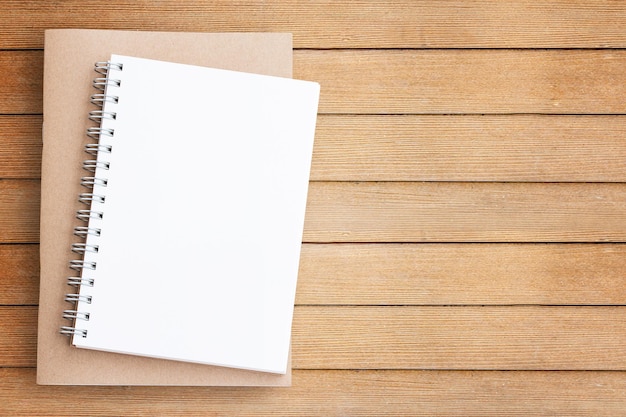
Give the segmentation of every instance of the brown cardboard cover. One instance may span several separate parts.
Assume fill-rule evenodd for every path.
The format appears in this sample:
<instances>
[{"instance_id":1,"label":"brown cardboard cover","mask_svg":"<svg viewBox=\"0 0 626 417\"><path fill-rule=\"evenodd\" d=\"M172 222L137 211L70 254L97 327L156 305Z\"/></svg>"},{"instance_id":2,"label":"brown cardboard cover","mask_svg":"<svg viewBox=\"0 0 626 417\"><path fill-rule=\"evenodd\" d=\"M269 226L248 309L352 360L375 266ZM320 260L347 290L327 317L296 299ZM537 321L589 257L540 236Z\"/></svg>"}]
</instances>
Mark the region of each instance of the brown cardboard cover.
<instances>
[{"instance_id":1,"label":"brown cardboard cover","mask_svg":"<svg viewBox=\"0 0 626 417\"><path fill-rule=\"evenodd\" d=\"M70 251L70 245L77 240L72 232L74 226L83 223L75 218L75 211L86 207L76 200L80 192L81 162L87 157L82 148L89 141L84 131L92 124L86 118L92 107L88 97L95 92L91 84L97 74L92 70L95 61L107 61L111 53L278 76L291 77L292 65L292 39L290 34L228 33L217 34L113 31L98 30L60 29L46 31L44 59L44 108L40 253L41 277L38 329L37 382L41 384L86 385L201 385L248 386L289 386L292 374L280 375L80 349L71 346L68 338L59 333L60 326L69 324L62 317L62 310L71 308L64 300L64 294L72 290L65 283L71 272L68 267L69 260L77 258ZM137 183L138 193L145 178L128 178ZM141 207L137 207L137 215L141 215Z\"/></svg>"}]
</instances>

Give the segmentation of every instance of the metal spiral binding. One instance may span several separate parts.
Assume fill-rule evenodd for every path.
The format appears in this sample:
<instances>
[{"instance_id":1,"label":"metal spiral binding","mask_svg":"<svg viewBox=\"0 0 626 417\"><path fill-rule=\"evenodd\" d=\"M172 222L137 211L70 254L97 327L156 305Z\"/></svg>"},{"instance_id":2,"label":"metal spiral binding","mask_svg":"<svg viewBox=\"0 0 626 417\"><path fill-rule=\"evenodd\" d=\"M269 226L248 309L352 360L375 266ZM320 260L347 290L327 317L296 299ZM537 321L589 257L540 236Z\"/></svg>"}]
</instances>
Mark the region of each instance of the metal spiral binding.
<instances>
[{"instance_id":1,"label":"metal spiral binding","mask_svg":"<svg viewBox=\"0 0 626 417\"><path fill-rule=\"evenodd\" d=\"M77 237L85 238L90 235L93 236L100 237L101 233L101 229L97 228L93 228L80 226L78 226L74 228L74 235L79 236Z\"/></svg>"},{"instance_id":2,"label":"metal spiral binding","mask_svg":"<svg viewBox=\"0 0 626 417\"><path fill-rule=\"evenodd\" d=\"M90 121L99 122L103 119L114 120L116 120L117 115L116 112L107 112L100 110L93 110L95 111L90 111L89 116Z\"/></svg>"},{"instance_id":3,"label":"metal spiral binding","mask_svg":"<svg viewBox=\"0 0 626 417\"><path fill-rule=\"evenodd\" d=\"M99 127L89 127L87 130L87 136L95 140L99 140L100 136L104 135L112 137L114 136L114 130L112 129L103 129Z\"/></svg>"},{"instance_id":4,"label":"metal spiral binding","mask_svg":"<svg viewBox=\"0 0 626 417\"><path fill-rule=\"evenodd\" d=\"M78 329L74 327L66 326L61 326L61 328L60 333L67 336L77 336L86 337L87 335L87 330L83 329Z\"/></svg>"},{"instance_id":5,"label":"metal spiral binding","mask_svg":"<svg viewBox=\"0 0 626 417\"><path fill-rule=\"evenodd\" d=\"M85 152L91 155L96 155L100 152L111 153L112 149L112 145L98 144L87 144L85 147Z\"/></svg>"},{"instance_id":6,"label":"metal spiral binding","mask_svg":"<svg viewBox=\"0 0 626 417\"><path fill-rule=\"evenodd\" d=\"M108 75L109 70L114 69L112 70L122 71L123 67L123 64L119 63L113 63L109 61L99 61L94 64L94 70L98 73L104 75Z\"/></svg>"},{"instance_id":7,"label":"metal spiral binding","mask_svg":"<svg viewBox=\"0 0 626 417\"><path fill-rule=\"evenodd\" d=\"M93 201L96 201L100 203L104 203L105 201L105 196L103 195L98 195L91 193L81 193L79 196L79 201L82 203L88 204Z\"/></svg>"},{"instance_id":8,"label":"metal spiral binding","mask_svg":"<svg viewBox=\"0 0 626 417\"><path fill-rule=\"evenodd\" d=\"M88 118L98 125L87 128L86 135L95 142L87 144L84 149L87 154L92 155L95 159L88 159L83 162L83 169L92 173L92 175L81 178L81 185L87 188L89 192L81 193L78 198L80 202L87 205L90 209L81 209L76 212L76 218L84 222L87 226L76 226L73 233L84 241L71 244L71 252L82 255L83 259L71 260L69 264L70 269L80 272L80 276L71 276L67 278L67 284L78 291L65 294L65 301L72 303L74 308L63 311L63 318L71 321L73 326L63 326L59 329L61 334L73 337L81 337L86 338L88 331L77 327L77 321L90 321L90 312L83 309L92 302L92 296L85 290L95 285L95 280L85 275L85 272L96 270L98 262L92 259L99 251L98 239L101 234L100 221L105 217L101 205L105 204L108 179L103 176L110 167L110 162L104 156L113 152L112 144L103 143L103 138L113 138L115 133L113 128L109 124L117 119L117 113L105 107L113 106L119 103L119 96L112 94L110 90L121 86L121 80L110 77L113 71L122 71L124 66L120 63L104 62L95 62L94 70L103 77L98 76L93 81L93 85L99 92L90 96L90 102L98 108L89 112Z\"/></svg>"},{"instance_id":9,"label":"metal spiral binding","mask_svg":"<svg viewBox=\"0 0 626 417\"><path fill-rule=\"evenodd\" d=\"M90 245L83 243L73 243L71 247L73 252L81 254L83 254L87 252L97 253L99 249L99 245Z\"/></svg>"},{"instance_id":10,"label":"metal spiral binding","mask_svg":"<svg viewBox=\"0 0 626 417\"><path fill-rule=\"evenodd\" d=\"M81 260L71 260L69 266L70 264L70 268L79 271L82 269L89 269L94 270L96 269L97 263L96 262L92 262Z\"/></svg>"},{"instance_id":11,"label":"metal spiral binding","mask_svg":"<svg viewBox=\"0 0 626 417\"><path fill-rule=\"evenodd\" d=\"M63 318L70 319L79 319L83 320L88 321L90 313L73 310L64 310L63 314Z\"/></svg>"},{"instance_id":12,"label":"metal spiral binding","mask_svg":"<svg viewBox=\"0 0 626 417\"><path fill-rule=\"evenodd\" d=\"M108 183L107 179L98 178L94 177L82 177L81 180L81 185L87 188L93 189L96 186L106 187Z\"/></svg>"},{"instance_id":13,"label":"metal spiral binding","mask_svg":"<svg viewBox=\"0 0 626 417\"><path fill-rule=\"evenodd\" d=\"M80 220L87 222L91 219L96 219L101 220L103 217L103 212L101 212L90 210L78 210L76 214L76 217Z\"/></svg>"},{"instance_id":14,"label":"metal spiral binding","mask_svg":"<svg viewBox=\"0 0 626 417\"><path fill-rule=\"evenodd\" d=\"M87 295L83 295L74 293L70 293L65 295L65 301L72 302L72 303L77 302L83 302L89 304L91 303L92 299L92 297Z\"/></svg>"},{"instance_id":15,"label":"metal spiral binding","mask_svg":"<svg viewBox=\"0 0 626 417\"><path fill-rule=\"evenodd\" d=\"M120 101L118 96L102 94L93 94L90 98L91 103L100 107L103 107L104 103L107 102L111 103L116 104Z\"/></svg>"},{"instance_id":16,"label":"metal spiral binding","mask_svg":"<svg viewBox=\"0 0 626 417\"><path fill-rule=\"evenodd\" d=\"M67 280L67 284L74 287L86 286L93 287L94 281L93 279L86 279L79 277L68 277Z\"/></svg>"},{"instance_id":17,"label":"metal spiral binding","mask_svg":"<svg viewBox=\"0 0 626 417\"><path fill-rule=\"evenodd\" d=\"M83 169L84 169L91 172L95 172L98 168L102 169L107 170L110 168L110 163L108 162L99 161L95 160L87 160L83 161Z\"/></svg>"},{"instance_id":18,"label":"metal spiral binding","mask_svg":"<svg viewBox=\"0 0 626 417\"><path fill-rule=\"evenodd\" d=\"M113 87L118 87L122 86L120 80L111 79L107 77L108 78L95 78L93 81L93 86L99 90L102 91L106 91L107 88L112 86Z\"/></svg>"}]
</instances>

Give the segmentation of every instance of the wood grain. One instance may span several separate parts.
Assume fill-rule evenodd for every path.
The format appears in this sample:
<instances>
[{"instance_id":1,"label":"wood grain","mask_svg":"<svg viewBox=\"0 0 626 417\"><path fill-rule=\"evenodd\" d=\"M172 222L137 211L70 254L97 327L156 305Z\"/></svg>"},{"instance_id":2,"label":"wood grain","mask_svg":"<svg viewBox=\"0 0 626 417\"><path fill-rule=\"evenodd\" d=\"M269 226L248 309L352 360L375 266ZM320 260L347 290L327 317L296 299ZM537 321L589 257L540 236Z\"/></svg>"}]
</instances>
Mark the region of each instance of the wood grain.
<instances>
[{"instance_id":1,"label":"wood grain","mask_svg":"<svg viewBox=\"0 0 626 417\"><path fill-rule=\"evenodd\" d=\"M39 291L39 245L0 245L0 305L12 305L37 304Z\"/></svg>"},{"instance_id":2,"label":"wood grain","mask_svg":"<svg viewBox=\"0 0 626 417\"><path fill-rule=\"evenodd\" d=\"M487 307L415 306L378 307L366 306L296 306L294 314L292 349L294 369L429 369L488 370L626 370L626 307L593 307L491 306ZM16 306L12 307L0 307L0 329L4 337L0 340L0 366L6 367L35 366L37 308Z\"/></svg>"},{"instance_id":3,"label":"wood grain","mask_svg":"<svg viewBox=\"0 0 626 417\"><path fill-rule=\"evenodd\" d=\"M33 243L38 242L39 227L40 185L38 180L4 180L0 179L0 243Z\"/></svg>"},{"instance_id":4,"label":"wood grain","mask_svg":"<svg viewBox=\"0 0 626 417\"><path fill-rule=\"evenodd\" d=\"M527 113L570 114L626 114L626 103L621 99L626 93L626 50L419 50L411 51L389 50L303 50L294 52L294 77L320 82L322 86L319 111L323 113L367 114L440 114L465 113L492 114ZM2 84L0 91L9 98L0 102L0 114L41 113L42 55L40 51L0 51L0 76L8 82Z\"/></svg>"},{"instance_id":5,"label":"wood grain","mask_svg":"<svg viewBox=\"0 0 626 417\"><path fill-rule=\"evenodd\" d=\"M548 183L544 184L526 183L357 183L314 182L310 186L304 237L305 242L593 242L626 241L626 184Z\"/></svg>"},{"instance_id":6,"label":"wood grain","mask_svg":"<svg viewBox=\"0 0 626 417\"><path fill-rule=\"evenodd\" d=\"M35 369L17 369L0 369L0 409L7 415L49 415L102 416L119 415L122 406L124 416L143 416L147 415L176 416L186 413L191 415L284 416L338 415L365 416L503 416L543 416L547 415L588 416L622 416L626 405L626 372L587 372L405 371L378 371L294 370L293 375L293 387L285 389L257 388L165 387L61 387L35 385ZM80 406L75 403L76 398L81 398Z\"/></svg>"},{"instance_id":7,"label":"wood grain","mask_svg":"<svg viewBox=\"0 0 626 417\"><path fill-rule=\"evenodd\" d=\"M533 48L626 47L626 36L622 28L626 25L626 8L621 2L573 1L556 0L537 2L532 0L491 2L483 0L447 1L444 8L440 2L403 0L381 2L345 1L338 2L296 0L235 2L223 0L203 1L199 0L182 2L172 0L137 4L131 1L117 1L114 8L106 1L82 1L74 0L55 5L45 1L11 1L11 7L4 12L3 35L0 39L0 48L41 48L43 44L43 29L64 27L85 28L136 29L166 31L182 30L203 32L262 31L293 32L294 45L299 48L437 48L445 47L494 48Z\"/></svg>"},{"instance_id":8,"label":"wood grain","mask_svg":"<svg viewBox=\"0 0 626 417\"><path fill-rule=\"evenodd\" d=\"M497 181L626 182L626 116L571 116L517 115L482 116L431 116L321 115L318 119L311 180L322 181ZM0 116L0 178L39 178L41 169L41 116Z\"/></svg>"},{"instance_id":9,"label":"wood grain","mask_svg":"<svg viewBox=\"0 0 626 417\"><path fill-rule=\"evenodd\" d=\"M323 0L105 2L101 0L52 2L8 0L1 7L0 68L0 290L0 415L236 415L623 416L626 404L626 306L625 243L626 235L626 101L626 3L616 1L548 0L458 0L446 1L330 2ZM295 314L293 387L287 389L184 387L48 387L35 385L38 254L38 223L43 29L63 27L177 31L285 31L294 33L294 76L321 82L322 94L305 236Z\"/></svg>"},{"instance_id":10,"label":"wood grain","mask_svg":"<svg viewBox=\"0 0 626 417\"><path fill-rule=\"evenodd\" d=\"M626 307L542 307L538 306L496 307L451 307L447 306L425 307L398 306L394 307L344 307L309 306L295 308L292 346L294 367L301 369L422 369L563 370L626 370Z\"/></svg>"},{"instance_id":11,"label":"wood grain","mask_svg":"<svg viewBox=\"0 0 626 417\"><path fill-rule=\"evenodd\" d=\"M3 98L0 101L0 114L33 114L42 112L43 86L43 54L39 51L0 51L0 78L2 81L0 84L0 96Z\"/></svg>"},{"instance_id":12,"label":"wood grain","mask_svg":"<svg viewBox=\"0 0 626 417\"><path fill-rule=\"evenodd\" d=\"M2 336L0 339L0 367L21 367L36 366L37 334L37 307L14 306L10 307L0 306L0 329Z\"/></svg>"},{"instance_id":13,"label":"wood grain","mask_svg":"<svg viewBox=\"0 0 626 417\"><path fill-rule=\"evenodd\" d=\"M480 113L621 114L626 113L626 103L621 98L626 95L626 51L593 50L573 50L563 51L541 50L430 50L404 51L360 50L334 51L295 51L294 56L294 77L315 80L321 84L320 113L327 113L425 114Z\"/></svg>"},{"instance_id":14,"label":"wood grain","mask_svg":"<svg viewBox=\"0 0 626 417\"><path fill-rule=\"evenodd\" d=\"M304 237L305 242L620 242L626 241L626 184L548 183L544 184L524 183L400 183L395 182L371 183L312 182L310 186ZM38 236L39 182L32 180L0 180L0 233L3 243L36 243Z\"/></svg>"},{"instance_id":15,"label":"wood grain","mask_svg":"<svg viewBox=\"0 0 626 417\"><path fill-rule=\"evenodd\" d=\"M626 182L626 116L553 116L531 115L469 116L419 116L323 115L318 118L311 179L326 181L537 181Z\"/></svg>"},{"instance_id":16,"label":"wood grain","mask_svg":"<svg viewBox=\"0 0 626 417\"><path fill-rule=\"evenodd\" d=\"M297 304L322 305L420 305L569 304L626 304L626 245L600 244L328 244L305 244L302 249L297 295Z\"/></svg>"},{"instance_id":17,"label":"wood grain","mask_svg":"<svg viewBox=\"0 0 626 417\"><path fill-rule=\"evenodd\" d=\"M42 116L0 116L0 178L39 178L41 174L42 132Z\"/></svg>"},{"instance_id":18,"label":"wood grain","mask_svg":"<svg viewBox=\"0 0 626 417\"><path fill-rule=\"evenodd\" d=\"M626 245L617 244L342 244L304 244L302 250L296 303L300 305L512 305L521 304L568 305L626 305L626 276L622 273L626 268ZM0 245L0 304L8 305L38 304L39 257L38 245Z\"/></svg>"}]
</instances>

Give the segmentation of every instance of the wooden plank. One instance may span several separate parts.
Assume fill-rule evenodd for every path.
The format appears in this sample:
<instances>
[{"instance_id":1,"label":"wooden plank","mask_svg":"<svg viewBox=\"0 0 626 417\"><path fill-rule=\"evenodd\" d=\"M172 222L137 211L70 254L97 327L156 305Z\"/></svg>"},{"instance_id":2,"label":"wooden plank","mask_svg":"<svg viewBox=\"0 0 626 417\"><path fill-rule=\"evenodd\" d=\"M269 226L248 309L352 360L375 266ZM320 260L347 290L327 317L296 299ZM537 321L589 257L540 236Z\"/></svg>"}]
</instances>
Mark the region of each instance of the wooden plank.
<instances>
[{"instance_id":1,"label":"wooden plank","mask_svg":"<svg viewBox=\"0 0 626 417\"><path fill-rule=\"evenodd\" d=\"M626 268L626 245L617 244L342 244L304 244L302 250L296 303L310 305L504 305L527 304L562 305L613 305L626 304L626 276L622 273ZM39 258L38 245L0 245L0 305L38 304Z\"/></svg>"},{"instance_id":2,"label":"wooden plank","mask_svg":"<svg viewBox=\"0 0 626 417\"><path fill-rule=\"evenodd\" d=\"M0 328L2 336L0 339L0 367L10 366L15 367L36 366L37 337L37 307L14 306L10 307L0 306Z\"/></svg>"},{"instance_id":3,"label":"wooden plank","mask_svg":"<svg viewBox=\"0 0 626 417\"><path fill-rule=\"evenodd\" d=\"M304 244L302 250L297 295L297 304L322 305L445 305L578 304L626 304L626 245L600 244L333 244Z\"/></svg>"},{"instance_id":4,"label":"wooden plank","mask_svg":"<svg viewBox=\"0 0 626 417\"><path fill-rule=\"evenodd\" d=\"M41 174L42 129L42 116L2 116L0 119L0 178L39 178Z\"/></svg>"},{"instance_id":5,"label":"wooden plank","mask_svg":"<svg viewBox=\"0 0 626 417\"><path fill-rule=\"evenodd\" d=\"M0 243L33 243L38 241L39 228L40 186L39 181L33 180L4 180L0 179Z\"/></svg>"},{"instance_id":6,"label":"wooden plank","mask_svg":"<svg viewBox=\"0 0 626 417\"><path fill-rule=\"evenodd\" d=\"M411 51L389 50L307 50L294 53L294 77L321 82L320 113L425 114L480 113L626 114L626 102L620 98L626 96L626 50L421 50ZM7 80L0 88L7 98L0 103L0 114L41 113L42 55L40 51L1 51L0 56L0 77Z\"/></svg>"},{"instance_id":7,"label":"wooden plank","mask_svg":"<svg viewBox=\"0 0 626 417\"><path fill-rule=\"evenodd\" d=\"M0 245L0 305L12 305L37 304L38 300L39 286L39 245Z\"/></svg>"},{"instance_id":8,"label":"wooden plank","mask_svg":"<svg viewBox=\"0 0 626 417\"><path fill-rule=\"evenodd\" d=\"M401 116L349 115L321 115L318 119L311 177L314 181L534 181L626 182L626 116L552 116L530 115L469 116ZM41 116L0 116L0 178L39 178L41 162Z\"/></svg>"},{"instance_id":9,"label":"wooden plank","mask_svg":"<svg viewBox=\"0 0 626 417\"><path fill-rule=\"evenodd\" d=\"M626 242L626 184L548 183L435 183L389 182L377 183L311 182L309 189L309 197L304 235L304 242L585 242ZM37 243L39 226L39 182L34 180L0 180L0 243Z\"/></svg>"},{"instance_id":10,"label":"wooden plank","mask_svg":"<svg viewBox=\"0 0 626 417\"><path fill-rule=\"evenodd\" d=\"M626 94L626 51L548 50L465 50L367 51L361 50L335 51L324 50L320 51L296 51L294 55L294 78L317 80L321 84L320 113L382 113L389 114L436 113L479 113L622 114L626 112L626 102L622 99Z\"/></svg>"},{"instance_id":11,"label":"wooden plank","mask_svg":"<svg viewBox=\"0 0 626 417\"><path fill-rule=\"evenodd\" d=\"M293 365L295 369L413 369L532 370L626 370L626 307L620 307L462 306L387 306L383 307L361 306L296 306L294 314L293 339ZM3 336L0 340L0 366L36 366L36 307L12 307L0 307L0 326Z\"/></svg>"},{"instance_id":12,"label":"wooden plank","mask_svg":"<svg viewBox=\"0 0 626 417\"><path fill-rule=\"evenodd\" d=\"M626 184L546 183L412 183L408 182L358 183L314 182L310 184L304 235L304 242L611 242L626 242Z\"/></svg>"},{"instance_id":13,"label":"wooden plank","mask_svg":"<svg viewBox=\"0 0 626 417\"><path fill-rule=\"evenodd\" d=\"M178 416L184 413L196 415L271 416L279 415L300 416L322 415L329 416L341 415L360 416L384 415L403 416L543 416L547 415L592 416L622 416L626 405L626 372L543 372L391 371L293 371L293 387L287 389L257 388L161 387L88 387L39 386L35 384L35 369L0 369L0 408L7 415L82 415L83 410L91 416L119 415L123 403L123 415L145 415ZM80 397L80 405L75 404Z\"/></svg>"},{"instance_id":14,"label":"wooden plank","mask_svg":"<svg viewBox=\"0 0 626 417\"><path fill-rule=\"evenodd\" d=\"M4 14L4 32L0 42L0 48L41 48L43 44L43 29L65 27L104 27L114 29L132 29L168 31L182 30L203 32L236 31L281 31L294 33L295 47L316 48L433 48L448 47L493 48L512 47L516 48L579 47L626 47L626 36L622 28L626 25L626 8L621 2L577 1L554 0L537 2L532 0L491 2L482 0L449 1L444 4L434 1L395 0L380 3L308 1L303 0L277 1L232 2L224 0L207 2L199 0L182 2L172 0L143 4L140 9L133 1L118 1L113 8L104 0L86 2L76 0L54 5L44 1L16 1Z\"/></svg>"},{"instance_id":15,"label":"wooden plank","mask_svg":"<svg viewBox=\"0 0 626 417\"><path fill-rule=\"evenodd\" d=\"M15 114L41 113L42 109L43 89L43 54L39 51L0 51L0 78L2 81L0 84L0 96L3 98L0 101L0 114L12 113Z\"/></svg>"},{"instance_id":16,"label":"wooden plank","mask_svg":"<svg viewBox=\"0 0 626 417\"><path fill-rule=\"evenodd\" d=\"M299 369L403 369L548 370L626 370L626 307L543 307L537 306L495 307L441 307L355 307L302 306L295 309L293 336L293 365Z\"/></svg>"},{"instance_id":17,"label":"wooden plank","mask_svg":"<svg viewBox=\"0 0 626 417\"><path fill-rule=\"evenodd\" d=\"M315 180L330 181L543 181L626 182L626 116L542 116L538 115L462 116L384 116L362 115L321 115L318 120L311 178Z\"/></svg>"}]
</instances>

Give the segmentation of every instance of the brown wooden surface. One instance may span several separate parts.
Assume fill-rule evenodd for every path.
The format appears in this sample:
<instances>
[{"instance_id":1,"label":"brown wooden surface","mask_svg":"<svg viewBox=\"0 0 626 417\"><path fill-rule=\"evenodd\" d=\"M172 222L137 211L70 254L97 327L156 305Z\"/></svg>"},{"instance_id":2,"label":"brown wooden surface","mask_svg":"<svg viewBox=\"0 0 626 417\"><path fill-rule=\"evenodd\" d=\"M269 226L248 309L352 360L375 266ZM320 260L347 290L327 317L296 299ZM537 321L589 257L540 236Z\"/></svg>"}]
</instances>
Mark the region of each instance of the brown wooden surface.
<instances>
[{"instance_id":1,"label":"brown wooden surface","mask_svg":"<svg viewBox=\"0 0 626 417\"><path fill-rule=\"evenodd\" d=\"M296 301L298 305L496 305L626 305L626 274L620 269L626 256L626 245L622 244L429 244L375 244L303 244ZM39 270L39 247L35 244L0 244L0 305L36 305L38 300Z\"/></svg>"},{"instance_id":2,"label":"brown wooden surface","mask_svg":"<svg viewBox=\"0 0 626 417\"><path fill-rule=\"evenodd\" d=\"M533 371L529 372L471 371L406 371L386 370L368 371L346 370L294 370L292 387L275 389L257 388L128 387L56 387L35 385L35 370L26 368L0 368L0 401L8 415L123 415L127 416L234 415L254 416L265 415L306 416L315 415L370 416L374 415L433 416L504 416L552 415L563 416L594 415L623 415L626 382L620 372L561 372ZM75 403L77 397L83 399L80 406Z\"/></svg>"},{"instance_id":3,"label":"brown wooden surface","mask_svg":"<svg viewBox=\"0 0 626 417\"><path fill-rule=\"evenodd\" d=\"M537 182L553 181L568 182L603 182L626 181L626 150L622 144L626 129L626 118L619 116L521 115L321 115L318 120L311 178L316 181L375 181L383 179L387 181L514 181ZM0 178L39 178L41 170L41 115L0 115Z\"/></svg>"},{"instance_id":4,"label":"brown wooden surface","mask_svg":"<svg viewBox=\"0 0 626 417\"><path fill-rule=\"evenodd\" d=\"M145 2L99 1L4 1L0 11L0 214L0 412L4 415L520 415L624 415L626 405L626 85L626 5L616 1L436 1L342 2L284 0L240 2L204 0ZM322 91L293 333L293 387L285 389L250 388L60 387L35 386L36 319L38 290L38 213L40 182L43 28L78 27L158 30L217 31L286 31L294 33L294 76L321 82Z\"/></svg>"},{"instance_id":5,"label":"brown wooden surface","mask_svg":"<svg viewBox=\"0 0 626 417\"><path fill-rule=\"evenodd\" d=\"M140 3L130 0L111 2L106 0L86 1L79 0L63 1L63 7L45 0L31 1L11 0L3 12L5 32L0 43L0 48L40 48L43 42L43 29L57 27L131 29L174 31L184 28L188 31L286 31L294 33L296 48L486 48L607 47L626 47L626 35L623 30L626 20L623 8L619 1L552 0L539 2L531 0L514 1L462 0L447 1L444 6L438 1L393 0L384 2L354 1L345 2L296 0L251 1L245 2L222 0L205 1L201 0L145 2Z\"/></svg>"},{"instance_id":6,"label":"brown wooden surface","mask_svg":"<svg viewBox=\"0 0 626 417\"><path fill-rule=\"evenodd\" d=\"M626 359L626 310L620 306L515 306L381 306L376 308L369 306L331 306L307 305L294 308L293 369L422 369L525 370L548 369L571 370L623 370ZM4 337L0 340L0 367L36 367L36 331L37 309L30 306L0 307L0 329Z\"/></svg>"},{"instance_id":7,"label":"brown wooden surface","mask_svg":"<svg viewBox=\"0 0 626 417\"><path fill-rule=\"evenodd\" d=\"M316 79L324 86L320 99L320 113L361 114L451 114L484 113L488 114L535 113L560 114L620 114L626 112L626 103L621 99L626 93L626 50L469 50L447 49L443 50L298 50L294 52L294 78ZM42 86L43 54L39 51L10 51L0 51L0 75L5 80L0 90L7 98L0 103L0 113L39 113L42 107Z\"/></svg>"}]
</instances>

